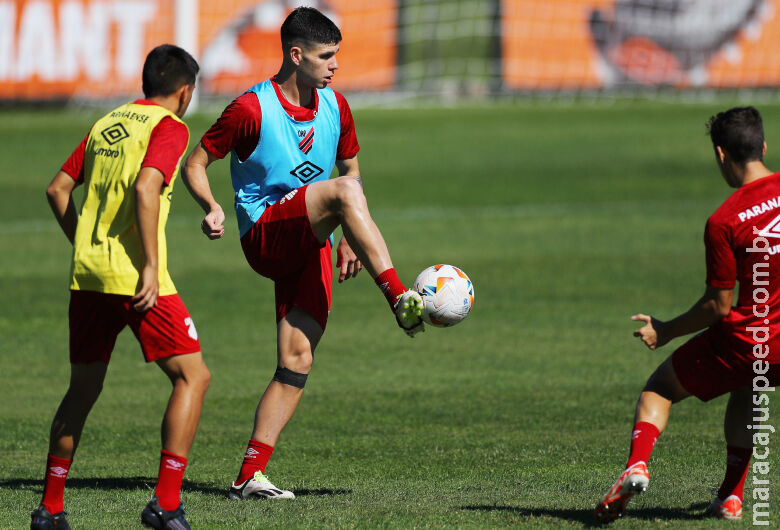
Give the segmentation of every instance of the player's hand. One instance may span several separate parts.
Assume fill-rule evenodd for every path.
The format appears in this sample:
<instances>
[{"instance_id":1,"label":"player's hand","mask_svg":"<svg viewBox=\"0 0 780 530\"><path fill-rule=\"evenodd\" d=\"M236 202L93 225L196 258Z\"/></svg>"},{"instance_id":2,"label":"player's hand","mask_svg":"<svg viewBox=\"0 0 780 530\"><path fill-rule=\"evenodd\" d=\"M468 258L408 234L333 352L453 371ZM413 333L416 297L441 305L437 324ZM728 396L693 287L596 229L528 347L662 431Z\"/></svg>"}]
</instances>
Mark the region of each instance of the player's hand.
<instances>
[{"instance_id":1,"label":"player's hand","mask_svg":"<svg viewBox=\"0 0 780 530\"><path fill-rule=\"evenodd\" d=\"M359 271L363 269L363 265L343 236L337 247L337 260L336 267L340 269L338 281L340 283L347 279L356 277Z\"/></svg>"},{"instance_id":2,"label":"player's hand","mask_svg":"<svg viewBox=\"0 0 780 530\"><path fill-rule=\"evenodd\" d=\"M225 216L221 206L217 205L204 217L201 225L202 231L208 238L212 240L221 238L224 234L224 226Z\"/></svg>"},{"instance_id":3,"label":"player's hand","mask_svg":"<svg viewBox=\"0 0 780 530\"><path fill-rule=\"evenodd\" d=\"M662 346L667 343L669 339L664 336L663 329L664 323L648 315L638 314L631 317L632 321L638 321L646 323L639 329L634 331L633 335L640 338L649 349L654 350Z\"/></svg>"},{"instance_id":4,"label":"player's hand","mask_svg":"<svg viewBox=\"0 0 780 530\"><path fill-rule=\"evenodd\" d=\"M142 271L140 281L140 286L136 294L131 300L134 309L139 312L144 312L156 305L159 289L158 271L156 266L146 266Z\"/></svg>"}]
</instances>

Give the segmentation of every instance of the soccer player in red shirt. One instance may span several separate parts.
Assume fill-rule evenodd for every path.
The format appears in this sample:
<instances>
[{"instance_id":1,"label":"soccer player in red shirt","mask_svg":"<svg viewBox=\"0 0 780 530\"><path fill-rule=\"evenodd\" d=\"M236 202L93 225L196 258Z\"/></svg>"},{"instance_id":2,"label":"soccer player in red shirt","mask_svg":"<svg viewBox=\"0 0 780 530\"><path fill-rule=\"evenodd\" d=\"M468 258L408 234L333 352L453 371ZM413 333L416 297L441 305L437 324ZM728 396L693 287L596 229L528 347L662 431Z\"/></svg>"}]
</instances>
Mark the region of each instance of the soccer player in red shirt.
<instances>
[{"instance_id":1,"label":"soccer player in red shirt","mask_svg":"<svg viewBox=\"0 0 780 530\"><path fill-rule=\"evenodd\" d=\"M188 454L195 435L210 374L204 362L194 324L167 271L165 228L174 181L189 138L188 128L181 120L191 99L199 66L187 52L177 46L161 45L149 52L143 68L143 98L119 107L98 120L46 189L55 217L74 248L71 269L69 322L71 375L69 387L52 422L43 496L40 506L32 512L31 529L69 529L63 508L64 485L88 414L100 394L116 338L127 325L139 340L146 362L155 361L174 385L162 423L162 444L158 480L153 497L141 514L141 523L152 528L189 529L179 496ZM78 214L72 198L73 189L84 183L84 200Z\"/></svg>"},{"instance_id":2,"label":"soccer player in red shirt","mask_svg":"<svg viewBox=\"0 0 780 530\"><path fill-rule=\"evenodd\" d=\"M365 266L383 292L400 326L411 336L423 329L421 295L404 287L394 270L384 239L371 218L363 192L357 156L359 150L352 115L344 97L328 87L338 67L336 58L342 34L332 21L314 8L301 7L291 12L281 27L283 57L280 72L235 99L187 157L183 177L194 197L206 213L201 228L210 239L223 237L225 214L211 193L206 170L211 163L230 154L236 213L243 251L252 269L274 281L277 324L277 369L258 405L253 431L238 476L228 492L232 498L294 498L293 492L276 488L263 473L280 433L297 408L312 364L314 351L326 327L331 301L332 263L330 238L334 229L341 225L344 235L336 248L340 282L355 276ZM335 165L340 177L328 179Z\"/></svg>"},{"instance_id":3,"label":"soccer player in red shirt","mask_svg":"<svg viewBox=\"0 0 780 530\"><path fill-rule=\"evenodd\" d=\"M780 383L780 257L780 173L773 173L762 163L766 148L761 117L756 108L733 108L710 119L708 126L718 166L728 185L737 189L708 219L705 230L707 276L705 294L686 312L667 322L642 314L634 315L631 319L645 324L633 334L653 350L680 336L703 330L679 348L661 364L648 380L638 400L629 458L625 470L596 506L596 521L608 522L622 516L629 498L646 490L649 481L647 463L658 436L665 429L672 404L693 395L705 402L729 392L724 424L727 447L727 464L725 478L706 513L719 518L741 519L743 489L754 444L768 444L768 433L760 429L760 422L768 416L768 409L753 408L769 402L767 392ZM736 305L732 307L736 282L740 284ZM753 418L754 412L764 410L766 416Z\"/></svg>"}]
</instances>

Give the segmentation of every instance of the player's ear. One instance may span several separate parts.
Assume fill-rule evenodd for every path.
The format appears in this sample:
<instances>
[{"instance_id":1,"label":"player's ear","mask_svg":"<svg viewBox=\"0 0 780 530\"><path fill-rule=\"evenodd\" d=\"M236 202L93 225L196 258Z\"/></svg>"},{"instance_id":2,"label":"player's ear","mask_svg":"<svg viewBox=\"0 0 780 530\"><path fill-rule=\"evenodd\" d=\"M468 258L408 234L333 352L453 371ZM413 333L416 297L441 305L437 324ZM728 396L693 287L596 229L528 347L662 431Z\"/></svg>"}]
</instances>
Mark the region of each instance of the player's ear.
<instances>
[{"instance_id":1,"label":"player's ear","mask_svg":"<svg viewBox=\"0 0 780 530\"><path fill-rule=\"evenodd\" d=\"M716 156L720 164L722 165L725 163L726 151L720 146L715 145Z\"/></svg>"},{"instance_id":2,"label":"player's ear","mask_svg":"<svg viewBox=\"0 0 780 530\"><path fill-rule=\"evenodd\" d=\"M762 153L762 158L766 155L767 147L767 145L765 141L763 142Z\"/></svg>"},{"instance_id":3,"label":"player's ear","mask_svg":"<svg viewBox=\"0 0 780 530\"><path fill-rule=\"evenodd\" d=\"M176 92L178 103L177 116L182 117L185 113L191 101L195 87L195 84L183 84Z\"/></svg>"},{"instance_id":4,"label":"player's ear","mask_svg":"<svg viewBox=\"0 0 780 530\"><path fill-rule=\"evenodd\" d=\"M300 66L303 56L303 51L300 46L292 45L289 50L289 57L293 64Z\"/></svg>"}]
</instances>

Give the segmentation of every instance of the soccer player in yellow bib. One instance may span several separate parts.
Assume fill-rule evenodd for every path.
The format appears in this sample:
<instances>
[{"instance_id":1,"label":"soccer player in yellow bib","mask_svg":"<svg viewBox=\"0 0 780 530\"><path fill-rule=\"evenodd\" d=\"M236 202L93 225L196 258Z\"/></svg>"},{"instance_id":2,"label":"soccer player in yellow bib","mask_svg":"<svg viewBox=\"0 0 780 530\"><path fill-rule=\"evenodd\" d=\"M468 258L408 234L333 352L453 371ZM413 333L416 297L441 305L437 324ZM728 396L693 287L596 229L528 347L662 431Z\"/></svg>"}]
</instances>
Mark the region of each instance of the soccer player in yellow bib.
<instances>
[{"instance_id":1,"label":"soccer player in yellow bib","mask_svg":"<svg viewBox=\"0 0 780 530\"><path fill-rule=\"evenodd\" d=\"M100 393L117 335L128 325L138 339L147 362L155 361L172 381L173 389L162 423L162 446L158 480L153 498L141 513L141 523L152 528L189 529L179 497L187 458L198 424L210 374L204 362L194 324L167 271L165 228L172 190L182 156L189 142L189 131L181 119L190 102L199 68L197 62L182 48L165 44L150 51L143 68L143 89L145 98L123 105L98 120L46 189L49 202L60 226L74 247L71 269L69 318L71 375L69 387L52 422L43 497L40 506L32 512L31 529L69 529L63 508L63 488L88 414ZM84 201L78 214L71 193L82 183L85 187Z\"/></svg>"}]
</instances>

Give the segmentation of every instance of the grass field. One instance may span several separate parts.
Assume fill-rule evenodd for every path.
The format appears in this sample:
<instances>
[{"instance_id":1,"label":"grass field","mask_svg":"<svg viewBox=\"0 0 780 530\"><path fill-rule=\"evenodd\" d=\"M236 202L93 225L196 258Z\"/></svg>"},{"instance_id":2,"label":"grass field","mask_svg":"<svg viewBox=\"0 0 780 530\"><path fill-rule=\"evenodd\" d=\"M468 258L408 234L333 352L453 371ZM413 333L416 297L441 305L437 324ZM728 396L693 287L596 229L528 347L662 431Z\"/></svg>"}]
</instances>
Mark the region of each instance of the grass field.
<instances>
[{"instance_id":1,"label":"grass field","mask_svg":"<svg viewBox=\"0 0 780 530\"><path fill-rule=\"evenodd\" d=\"M728 106L621 102L582 106L547 104L428 110L356 110L366 194L402 279L410 283L425 266L443 261L461 266L476 284L476 306L466 322L449 330L432 329L411 341L398 330L384 300L367 274L334 287L333 312L300 408L282 436L267 471L274 482L298 494L294 502L229 502L223 494L237 471L250 432L254 408L275 367L272 284L255 275L243 260L232 218L225 239L211 243L199 233L200 212L178 182L168 229L170 272L196 323L213 378L186 477L182 499L195 528L387 527L589 527L594 504L622 469L628 449L635 400L648 375L682 340L653 353L633 339L630 315L641 310L666 319L688 308L704 290L703 226L707 217L730 192L716 170L704 123L712 113ZM69 247L48 210L43 188L97 116L91 112L4 112L0 128L3 167L0 178L0 289L6 301L0 316L0 528L25 528L41 494L49 424L67 385L67 283ZM67 486L65 502L73 528L134 528L154 486L159 454L159 425L169 390L167 378L154 366L146 366L130 331L120 335L102 397L91 414ZM722 477L725 459L722 425L724 398L705 404L691 399L677 405L651 459L649 492L632 501L630 513L615 528L727 528L699 516ZM780 169L780 106L762 106L769 141L768 166ZM227 162L213 166L212 184L227 211L232 199ZM775 437L771 450L773 500L780 489L780 445ZM206 112L189 119L195 141L216 116ZM744 525L750 523L751 502L747 487ZM780 524L774 501L772 524Z\"/></svg>"}]
</instances>

